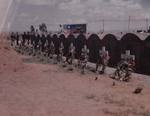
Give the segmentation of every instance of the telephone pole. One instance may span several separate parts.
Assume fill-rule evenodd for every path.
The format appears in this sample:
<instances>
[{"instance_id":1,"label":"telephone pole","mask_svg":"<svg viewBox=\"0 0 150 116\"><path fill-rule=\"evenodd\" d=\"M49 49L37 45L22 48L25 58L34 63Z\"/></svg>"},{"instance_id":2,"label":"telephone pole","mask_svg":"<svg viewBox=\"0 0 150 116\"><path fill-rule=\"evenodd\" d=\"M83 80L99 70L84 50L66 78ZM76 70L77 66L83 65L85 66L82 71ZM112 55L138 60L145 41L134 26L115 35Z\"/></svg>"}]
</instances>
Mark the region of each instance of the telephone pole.
<instances>
[{"instance_id":1,"label":"telephone pole","mask_svg":"<svg viewBox=\"0 0 150 116\"><path fill-rule=\"evenodd\" d=\"M148 32L149 29L148 18L146 18L146 31Z\"/></svg>"},{"instance_id":2,"label":"telephone pole","mask_svg":"<svg viewBox=\"0 0 150 116\"><path fill-rule=\"evenodd\" d=\"M103 28L103 33L105 30L105 20L103 18L102 22Z\"/></svg>"},{"instance_id":3,"label":"telephone pole","mask_svg":"<svg viewBox=\"0 0 150 116\"><path fill-rule=\"evenodd\" d=\"M131 20L131 16L129 16L128 23L128 32L130 32L130 28Z\"/></svg>"}]
</instances>

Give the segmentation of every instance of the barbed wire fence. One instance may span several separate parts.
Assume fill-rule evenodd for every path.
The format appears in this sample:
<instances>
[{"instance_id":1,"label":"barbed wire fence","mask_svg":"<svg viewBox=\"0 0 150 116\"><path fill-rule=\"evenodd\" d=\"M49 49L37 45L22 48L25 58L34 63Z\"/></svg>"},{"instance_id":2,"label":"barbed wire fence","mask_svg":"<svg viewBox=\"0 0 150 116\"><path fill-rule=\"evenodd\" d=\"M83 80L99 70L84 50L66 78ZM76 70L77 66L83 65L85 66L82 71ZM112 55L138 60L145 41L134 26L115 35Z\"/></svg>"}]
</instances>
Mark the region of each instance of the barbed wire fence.
<instances>
[{"instance_id":1,"label":"barbed wire fence","mask_svg":"<svg viewBox=\"0 0 150 116\"><path fill-rule=\"evenodd\" d=\"M144 31L148 31L149 29L150 23L150 19L147 18L143 19L145 18L141 19L143 18L137 19L130 18L128 19L103 19L92 21L72 23L53 23L41 21L41 23L45 23L47 25L48 31L59 31L61 30L60 25L67 24L87 24L87 32L114 32L112 31L117 32L136 32L138 30ZM33 25L37 30L39 26L39 24L37 23L33 24L31 24L17 25L15 24L18 29L18 30L23 31L30 29L30 26Z\"/></svg>"},{"instance_id":2,"label":"barbed wire fence","mask_svg":"<svg viewBox=\"0 0 150 116\"><path fill-rule=\"evenodd\" d=\"M138 30L142 30L145 31L149 30L150 23L150 19L146 18L135 18L137 19L129 17L129 19L102 19L93 21L81 22L82 25L82 23L87 24L87 30L89 31L93 31L91 30L99 32L116 31L119 31L134 32ZM60 24L63 25L62 23L55 24L50 23L46 23L46 26L47 24L49 30L59 30L60 26ZM80 23L76 23L74 24L78 24ZM36 25L35 25L36 27L38 26ZM66 24L68 23L63 23ZM68 24L70 24L69 22Z\"/></svg>"}]
</instances>

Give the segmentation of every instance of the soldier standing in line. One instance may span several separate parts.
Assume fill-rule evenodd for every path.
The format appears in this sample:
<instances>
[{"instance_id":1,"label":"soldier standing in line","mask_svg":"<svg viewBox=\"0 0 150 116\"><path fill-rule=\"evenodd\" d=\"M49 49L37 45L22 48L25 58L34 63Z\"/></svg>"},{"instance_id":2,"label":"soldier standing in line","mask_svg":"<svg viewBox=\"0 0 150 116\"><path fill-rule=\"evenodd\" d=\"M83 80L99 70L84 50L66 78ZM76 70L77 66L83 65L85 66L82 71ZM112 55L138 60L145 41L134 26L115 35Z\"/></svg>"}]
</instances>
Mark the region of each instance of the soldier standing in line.
<instances>
[{"instance_id":1,"label":"soldier standing in line","mask_svg":"<svg viewBox=\"0 0 150 116\"><path fill-rule=\"evenodd\" d=\"M106 67L108 64L110 58L109 55L108 50L107 52L105 47L102 47L102 50L99 51L99 58L96 65L96 70L97 72L100 65L101 69L99 73L102 74L104 74Z\"/></svg>"},{"instance_id":2,"label":"soldier standing in line","mask_svg":"<svg viewBox=\"0 0 150 116\"><path fill-rule=\"evenodd\" d=\"M83 49L82 47L81 55L79 63L81 63L78 65L81 65L81 73L84 74L85 73L85 69L88 61L89 49L88 50L86 45L85 44Z\"/></svg>"}]
</instances>

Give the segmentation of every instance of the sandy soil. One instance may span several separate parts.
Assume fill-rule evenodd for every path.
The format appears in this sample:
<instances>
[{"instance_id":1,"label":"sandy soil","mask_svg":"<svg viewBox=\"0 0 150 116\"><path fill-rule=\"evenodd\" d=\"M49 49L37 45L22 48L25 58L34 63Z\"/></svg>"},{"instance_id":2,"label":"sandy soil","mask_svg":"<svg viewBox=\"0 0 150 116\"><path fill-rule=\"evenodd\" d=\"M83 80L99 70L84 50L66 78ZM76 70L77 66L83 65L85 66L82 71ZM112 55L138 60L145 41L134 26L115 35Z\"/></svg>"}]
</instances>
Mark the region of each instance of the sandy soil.
<instances>
[{"instance_id":1,"label":"sandy soil","mask_svg":"<svg viewBox=\"0 0 150 116\"><path fill-rule=\"evenodd\" d=\"M131 82L127 83L117 82L115 81L116 85L112 87L114 80L108 78L108 75L100 76L96 82L94 79L97 75L89 72L85 75L81 75L79 71L75 69L72 73L66 70L68 69L62 68L58 65L33 63L26 63L21 60L27 57L19 55L10 48L7 44L7 42L0 42L0 116L150 116L150 78L145 76L141 76L137 75L132 78ZM136 87L143 87L143 90L141 94L132 94Z\"/></svg>"}]
</instances>

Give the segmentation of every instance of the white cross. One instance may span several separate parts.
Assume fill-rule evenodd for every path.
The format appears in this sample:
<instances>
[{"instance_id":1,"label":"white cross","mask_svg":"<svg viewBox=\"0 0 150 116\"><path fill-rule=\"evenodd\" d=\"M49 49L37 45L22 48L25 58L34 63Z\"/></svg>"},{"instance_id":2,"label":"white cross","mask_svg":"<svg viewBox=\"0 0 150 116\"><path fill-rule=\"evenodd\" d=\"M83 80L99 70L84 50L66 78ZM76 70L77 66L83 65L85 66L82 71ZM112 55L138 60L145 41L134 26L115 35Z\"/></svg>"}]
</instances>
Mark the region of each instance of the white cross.
<instances>
[{"instance_id":1,"label":"white cross","mask_svg":"<svg viewBox=\"0 0 150 116\"><path fill-rule=\"evenodd\" d=\"M126 50L125 53L126 54L121 54L121 59L127 60L128 59L133 58L131 59L135 60L135 55L131 55L131 51L130 50Z\"/></svg>"},{"instance_id":2,"label":"white cross","mask_svg":"<svg viewBox=\"0 0 150 116\"><path fill-rule=\"evenodd\" d=\"M107 51L105 45L104 47L103 45L102 50L100 50L100 54L104 55L105 54L109 52Z\"/></svg>"}]
</instances>

